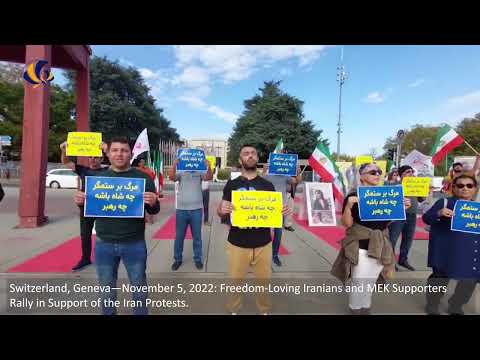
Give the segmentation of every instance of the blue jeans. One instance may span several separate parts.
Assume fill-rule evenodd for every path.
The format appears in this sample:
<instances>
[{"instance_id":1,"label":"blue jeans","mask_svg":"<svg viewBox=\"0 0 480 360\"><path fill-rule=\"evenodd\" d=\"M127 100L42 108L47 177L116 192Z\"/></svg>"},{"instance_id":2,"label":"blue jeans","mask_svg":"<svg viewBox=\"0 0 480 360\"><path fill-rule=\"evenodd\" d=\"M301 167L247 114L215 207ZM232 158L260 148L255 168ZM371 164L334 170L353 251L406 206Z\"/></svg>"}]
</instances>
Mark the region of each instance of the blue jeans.
<instances>
[{"instance_id":1,"label":"blue jeans","mask_svg":"<svg viewBox=\"0 0 480 360\"><path fill-rule=\"evenodd\" d=\"M201 237L202 217L202 209L188 210L184 210L176 209L176 235L174 247L174 261L183 261L183 255L184 241L188 225L190 225L193 239L193 258L195 262L202 262L202 241Z\"/></svg>"},{"instance_id":2,"label":"blue jeans","mask_svg":"<svg viewBox=\"0 0 480 360\"><path fill-rule=\"evenodd\" d=\"M416 214L406 213L406 220L392 222L389 226L389 235L392 246L395 252L396 244L401 233L402 235L402 239L400 249L399 263L403 263L407 260L410 249L412 245L416 227Z\"/></svg>"},{"instance_id":3,"label":"blue jeans","mask_svg":"<svg viewBox=\"0 0 480 360\"><path fill-rule=\"evenodd\" d=\"M113 288L117 287L118 271L120 260L122 260L127 272L131 286L143 286L147 285L146 276L146 268L147 252L146 243L144 240L128 243L111 243L102 241L97 237L95 249L95 261L98 280L101 286L109 286ZM112 306L114 301L116 301L117 291L112 289L111 292L102 292L102 313L105 315L116 315L116 307ZM133 292L132 297L136 304L142 304L133 308L134 315L148 315L148 310L146 304L148 292ZM106 303L109 299L111 302Z\"/></svg>"}]
</instances>

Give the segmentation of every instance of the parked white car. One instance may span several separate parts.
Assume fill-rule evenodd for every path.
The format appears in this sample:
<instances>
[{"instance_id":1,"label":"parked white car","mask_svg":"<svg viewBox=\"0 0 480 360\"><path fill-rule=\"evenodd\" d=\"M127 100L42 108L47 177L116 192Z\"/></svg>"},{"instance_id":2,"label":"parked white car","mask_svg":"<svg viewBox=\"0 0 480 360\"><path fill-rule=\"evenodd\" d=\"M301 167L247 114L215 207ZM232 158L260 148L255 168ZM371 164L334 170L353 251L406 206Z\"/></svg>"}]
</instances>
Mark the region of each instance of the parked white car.
<instances>
[{"instance_id":1,"label":"parked white car","mask_svg":"<svg viewBox=\"0 0 480 360\"><path fill-rule=\"evenodd\" d=\"M77 181L78 175L73 171L69 169L53 169L48 172L46 176L46 186L52 188L58 189L59 188L77 188Z\"/></svg>"}]
</instances>

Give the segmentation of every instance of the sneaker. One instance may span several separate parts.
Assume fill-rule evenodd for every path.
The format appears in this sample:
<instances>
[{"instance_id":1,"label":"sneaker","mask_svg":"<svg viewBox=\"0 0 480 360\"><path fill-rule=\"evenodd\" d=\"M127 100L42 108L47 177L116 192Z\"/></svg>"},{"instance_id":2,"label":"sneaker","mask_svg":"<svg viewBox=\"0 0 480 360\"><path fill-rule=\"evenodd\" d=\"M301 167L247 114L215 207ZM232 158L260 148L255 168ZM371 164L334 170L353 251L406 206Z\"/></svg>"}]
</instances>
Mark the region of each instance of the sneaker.
<instances>
[{"instance_id":1,"label":"sneaker","mask_svg":"<svg viewBox=\"0 0 480 360\"><path fill-rule=\"evenodd\" d=\"M199 270L203 269L203 263L200 261L196 261L195 264L196 268Z\"/></svg>"},{"instance_id":2,"label":"sneaker","mask_svg":"<svg viewBox=\"0 0 480 360\"><path fill-rule=\"evenodd\" d=\"M296 230L291 226L287 226L289 227L284 227L285 230L293 232L294 231Z\"/></svg>"},{"instance_id":3,"label":"sneaker","mask_svg":"<svg viewBox=\"0 0 480 360\"><path fill-rule=\"evenodd\" d=\"M278 266L281 267L282 265L282 264L278 256L274 256L272 259L273 263Z\"/></svg>"},{"instance_id":4,"label":"sneaker","mask_svg":"<svg viewBox=\"0 0 480 360\"><path fill-rule=\"evenodd\" d=\"M172 264L171 269L174 271L178 270L178 268L182 265L182 261L176 261Z\"/></svg>"},{"instance_id":5,"label":"sneaker","mask_svg":"<svg viewBox=\"0 0 480 360\"><path fill-rule=\"evenodd\" d=\"M405 262L399 262L398 264L403 267L411 271L415 271L415 268L409 264L407 260L403 261Z\"/></svg>"},{"instance_id":6,"label":"sneaker","mask_svg":"<svg viewBox=\"0 0 480 360\"><path fill-rule=\"evenodd\" d=\"M82 259L72 268L72 272L78 271L82 269L87 266L92 264L90 260L86 259Z\"/></svg>"}]
</instances>

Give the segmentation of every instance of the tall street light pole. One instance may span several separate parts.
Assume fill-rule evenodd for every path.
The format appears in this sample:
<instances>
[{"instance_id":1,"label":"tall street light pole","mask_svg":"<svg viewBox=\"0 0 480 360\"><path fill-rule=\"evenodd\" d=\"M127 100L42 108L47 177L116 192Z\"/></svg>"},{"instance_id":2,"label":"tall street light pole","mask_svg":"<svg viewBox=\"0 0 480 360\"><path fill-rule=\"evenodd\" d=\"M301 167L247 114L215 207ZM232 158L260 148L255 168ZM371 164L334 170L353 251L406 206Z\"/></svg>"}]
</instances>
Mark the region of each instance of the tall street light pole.
<instances>
[{"instance_id":1,"label":"tall street light pole","mask_svg":"<svg viewBox=\"0 0 480 360\"><path fill-rule=\"evenodd\" d=\"M337 68L337 81L339 84L339 103L338 124L337 136L338 134L337 141L337 161L340 160L340 139L342 131L341 128L342 125L341 120L342 95L342 91L343 85L346 79L347 79L347 75L343 62L343 48L342 46L341 55L341 59L340 64Z\"/></svg>"}]
</instances>

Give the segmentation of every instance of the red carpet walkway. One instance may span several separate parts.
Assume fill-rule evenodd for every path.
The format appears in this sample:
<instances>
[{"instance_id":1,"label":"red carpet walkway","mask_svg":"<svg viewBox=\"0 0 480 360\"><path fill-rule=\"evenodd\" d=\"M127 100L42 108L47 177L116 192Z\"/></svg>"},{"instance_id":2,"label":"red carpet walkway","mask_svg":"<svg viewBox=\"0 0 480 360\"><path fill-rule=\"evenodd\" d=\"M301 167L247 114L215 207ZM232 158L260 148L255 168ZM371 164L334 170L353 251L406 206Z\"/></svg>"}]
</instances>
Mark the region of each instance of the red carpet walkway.
<instances>
[{"instance_id":1,"label":"red carpet walkway","mask_svg":"<svg viewBox=\"0 0 480 360\"><path fill-rule=\"evenodd\" d=\"M80 236L76 237L72 238L61 244L24 262L13 267L7 270L7 272L14 273L14 272L27 273L33 272L48 273L60 273L71 272L72 267L81 259L81 241ZM94 259L95 239L95 235L92 235L92 262Z\"/></svg>"}]
</instances>

